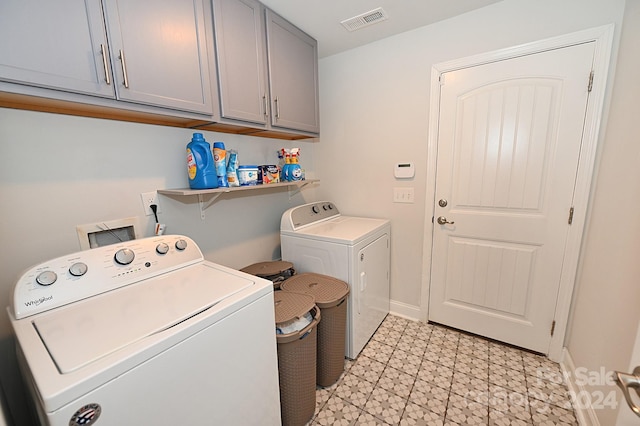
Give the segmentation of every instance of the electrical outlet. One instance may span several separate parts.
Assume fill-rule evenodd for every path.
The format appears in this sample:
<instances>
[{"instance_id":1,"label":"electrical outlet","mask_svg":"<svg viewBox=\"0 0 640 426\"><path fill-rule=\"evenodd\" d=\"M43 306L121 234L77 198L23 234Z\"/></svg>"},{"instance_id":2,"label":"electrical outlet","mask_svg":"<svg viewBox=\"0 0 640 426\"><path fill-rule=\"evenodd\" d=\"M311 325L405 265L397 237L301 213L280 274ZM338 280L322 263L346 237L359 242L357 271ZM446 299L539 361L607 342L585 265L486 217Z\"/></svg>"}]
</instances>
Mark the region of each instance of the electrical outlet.
<instances>
[{"instance_id":1,"label":"electrical outlet","mask_svg":"<svg viewBox=\"0 0 640 426\"><path fill-rule=\"evenodd\" d=\"M158 195L156 191L141 193L141 197L143 208L147 217L154 214L154 213L149 206L153 204L157 205L157 213L161 212Z\"/></svg>"}]
</instances>

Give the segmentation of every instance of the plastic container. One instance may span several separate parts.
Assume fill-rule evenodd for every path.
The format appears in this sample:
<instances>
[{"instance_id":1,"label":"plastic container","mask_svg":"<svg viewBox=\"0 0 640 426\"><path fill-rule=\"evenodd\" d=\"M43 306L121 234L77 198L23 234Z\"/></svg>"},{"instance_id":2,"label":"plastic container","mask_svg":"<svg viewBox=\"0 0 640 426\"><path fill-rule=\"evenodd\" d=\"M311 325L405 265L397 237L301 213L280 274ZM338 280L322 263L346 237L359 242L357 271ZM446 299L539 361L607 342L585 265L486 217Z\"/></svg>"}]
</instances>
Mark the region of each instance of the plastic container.
<instances>
[{"instance_id":1,"label":"plastic container","mask_svg":"<svg viewBox=\"0 0 640 426\"><path fill-rule=\"evenodd\" d=\"M257 185L258 183L258 167L255 165L243 165L238 167L237 172L240 186L244 186Z\"/></svg>"},{"instance_id":2,"label":"plastic container","mask_svg":"<svg viewBox=\"0 0 640 426\"><path fill-rule=\"evenodd\" d=\"M226 151L225 146L223 142L214 142L213 149L213 155L217 177L218 187L228 187L226 158Z\"/></svg>"},{"instance_id":3,"label":"plastic container","mask_svg":"<svg viewBox=\"0 0 640 426\"><path fill-rule=\"evenodd\" d=\"M230 187L236 187L240 186L237 174L238 162L237 152L234 150L229 150L228 155L229 153L229 159L226 170L227 176L227 180Z\"/></svg>"},{"instance_id":4,"label":"plastic container","mask_svg":"<svg viewBox=\"0 0 640 426\"><path fill-rule=\"evenodd\" d=\"M317 326L321 318L320 310L314 303L314 298L309 295L290 292L276 291L274 295L276 326L286 323L301 317L310 311L313 319L306 327L299 331L287 334L276 334L278 361L282 426L296 426L305 425L313 417L316 406L316 365L317 343Z\"/></svg>"},{"instance_id":5,"label":"plastic container","mask_svg":"<svg viewBox=\"0 0 640 426\"><path fill-rule=\"evenodd\" d=\"M347 299L349 292L349 286L345 282L329 276L313 273L304 273L295 276L281 283L281 290L285 292L303 293L314 297L316 305L321 309L322 321L318 326L317 361L316 381L319 386L326 387L330 386L337 382L344 370L345 356L345 344L347 309Z\"/></svg>"},{"instance_id":6,"label":"plastic container","mask_svg":"<svg viewBox=\"0 0 640 426\"><path fill-rule=\"evenodd\" d=\"M214 165L214 161L211 150L210 144L206 141L201 133L193 133L192 139L187 145L186 150L189 185L191 189L209 189L218 187L218 181Z\"/></svg>"},{"instance_id":7,"label":"plastic container","mask_svg":"<svg viewBox=\"0 0 640 426\"><path fill-rule=\"evenodd\" d=\"M295 275L295 270L293 266L293 263L285 261L266 261L252 264L239 270L241 271L256 276L272 281L275 290L279 289L282 282Z\"/></svg>"}]
</instances>

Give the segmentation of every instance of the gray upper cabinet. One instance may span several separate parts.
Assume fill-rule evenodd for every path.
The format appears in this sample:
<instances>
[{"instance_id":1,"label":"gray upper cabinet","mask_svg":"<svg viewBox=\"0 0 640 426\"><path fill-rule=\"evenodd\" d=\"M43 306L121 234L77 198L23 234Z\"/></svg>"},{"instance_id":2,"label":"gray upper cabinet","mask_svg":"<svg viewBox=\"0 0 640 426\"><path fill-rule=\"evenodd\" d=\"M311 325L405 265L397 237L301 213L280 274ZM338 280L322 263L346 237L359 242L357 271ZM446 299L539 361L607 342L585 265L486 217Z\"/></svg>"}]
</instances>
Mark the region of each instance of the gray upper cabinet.
<instances>
[{"instance_id":1,"label":"gray upper cabinet","mask_svg":"<svg viewBox=\"0 0 640 426\"><path fill-rule=\"evenodd\" d=\"M213 0L216 55L221 118L258 124L267 129L310 133L316 135L319 131L318 94L318 67L317 42L312 38L255 0Z\"/></svg>"},{"instance_id":2,"label":"gray upper cabinet","mask_svg":"<svg viewBox=\"0 0 640 426\"><path fill-rule=\"evenodd\" d=\"M313 133L319 133L318 63L317 42L312 38L287 21L270 10L266 10L267 45L269 73L269 83L272 109L271 124L274 127L292 129Z\"/></svg>"},{"instance_id":3,"label":"gray upper cabinet","mask_svg":"<svg viewBox=\"0 0 640 426\"><path fill-rule=\"evenodd\" d=\"M100 0L61 0L51 1L29 0L1 0L0 5L0 80L28 85L113 98L114 88L106 83L106 77L110 74L108 46Z\"/></svg>"},{"instance_id":4,"label":"gray upper cabinet","mask_svg":"<svg viewBox=\"0 0 640 426\"><path fill-rule=\"evenodd\" d=\"M251 0L213 0L213 5L217 70L218 74L218 88L220 100L220 113L223 118L239 120L265 125L268 117L268 96L266 58L262 6L259 2Z\"/></svg>"},{"instance_id":5,"label":"gray upper cabinet","mask_svg":"<svg viewBox=\"0 0 640 426\"><path fill-rule=\"evenodd\" d=\"M213 113L207 49L204 0L167 0L153 4L144 0L103 0L104 10L100 0L1 0L0 5L0 81L115 99L136 103L210 115ZM87 98L80 102L91 103ZM48 96L55 98L55 91Z\"/></svg>"},{"instance_id":6,"label":"gray upper cabinet","mask_svg":"<svg viewBox=\"0 0 640 426\"><path fill-rule=\"evenodd\" d=\"M117 98L123 100L149 105L212 114L210 80L206 44L206 33L203 0L165 0L161 2L149 2L145 0L104 0L111 58Z\"/></svg>"}]
</instances>

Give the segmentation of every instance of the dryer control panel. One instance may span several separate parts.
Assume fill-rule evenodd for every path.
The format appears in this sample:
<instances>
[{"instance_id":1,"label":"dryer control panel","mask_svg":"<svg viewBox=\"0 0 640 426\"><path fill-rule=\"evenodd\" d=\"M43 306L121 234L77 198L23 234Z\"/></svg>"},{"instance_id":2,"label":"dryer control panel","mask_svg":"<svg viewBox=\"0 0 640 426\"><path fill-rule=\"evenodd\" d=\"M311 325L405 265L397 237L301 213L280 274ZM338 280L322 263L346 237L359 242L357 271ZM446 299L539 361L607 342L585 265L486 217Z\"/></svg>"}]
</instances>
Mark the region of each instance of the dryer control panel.
<instances>
[{"instance_id":1,"label":"dryer control panel","mask_svg":"<svg viewBox=\"0 0 640 426\"><path fill-rule=\"evenodd\" d=\"M333 203L326 201L318 202L310 203L291 208L284 213L281 220L281 230L294 231L308 225L324 221L341 215L337 208Z\"/></svg>"},{"instance_id":2,"label":"dryer control panel","mask_svg":"<svg viewBox=\"0 0 640 426\"><path fill-rule=\"evenodd\" d=\"M205 260L196 243L188 237L179 235L163 235L100 247L75 253L48 261L30 268L20 277L15 286L11 309L16 320L45 311L157 276Z\"/></svg>"}]
</instances>

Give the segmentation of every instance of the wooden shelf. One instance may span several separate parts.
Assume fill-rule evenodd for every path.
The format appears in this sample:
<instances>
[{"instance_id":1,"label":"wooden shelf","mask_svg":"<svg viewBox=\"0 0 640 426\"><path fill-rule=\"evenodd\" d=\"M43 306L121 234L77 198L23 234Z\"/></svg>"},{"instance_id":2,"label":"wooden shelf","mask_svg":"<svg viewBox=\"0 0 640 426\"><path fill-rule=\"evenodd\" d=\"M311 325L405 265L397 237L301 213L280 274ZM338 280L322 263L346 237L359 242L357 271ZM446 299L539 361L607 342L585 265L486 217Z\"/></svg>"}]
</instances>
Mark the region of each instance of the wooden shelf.
<instances>
[{"instance_id":1,"label":"wooden shelf","mask_svg":"<svg viewBox=\"0 0 640 426\"><path fill-rule=\"evenodd\" d=\"M192 196L197 196L200 206L201 219L205 220L205 210L211 206L221 195L228 193L242 191L257 191L269 189L286 187L288 188L295 187L295 191L290 197L298 193L306 186L319 182L318 178L299 181L291 181L276 183L234 187L226 187L211 189L168 189L156 190L160 194L173 197Z\"/></svg>"}]
</instances>

